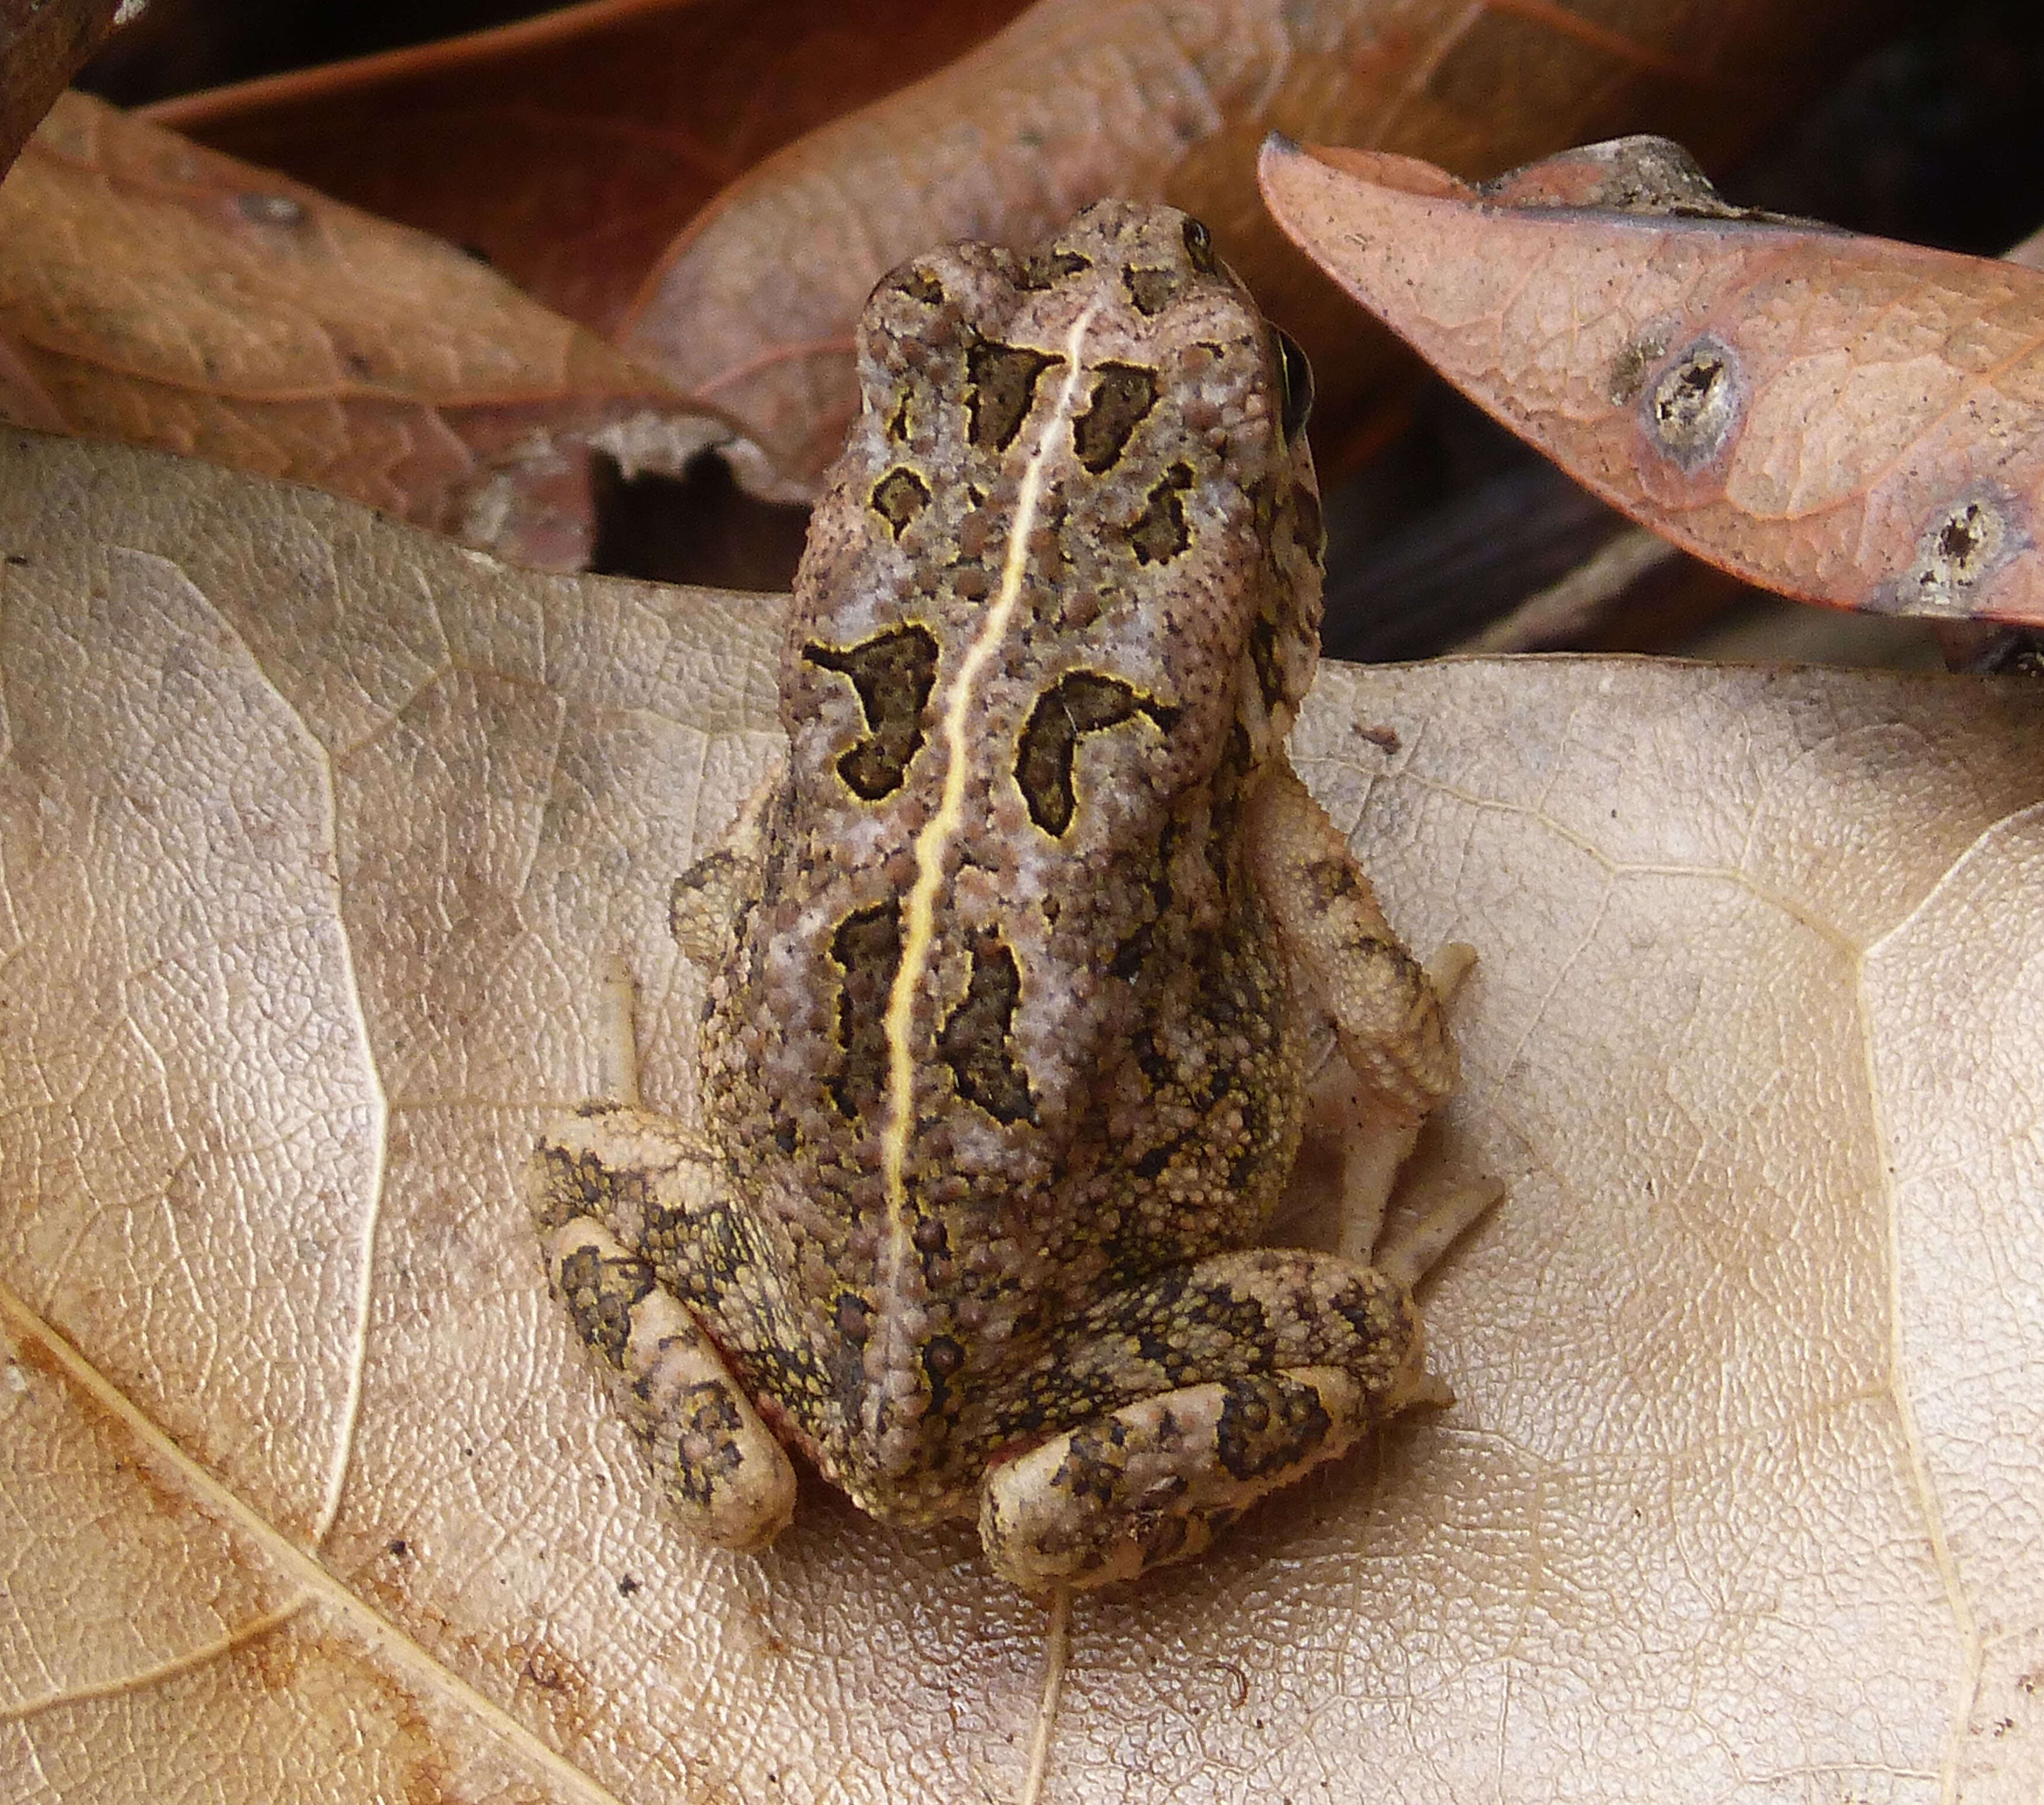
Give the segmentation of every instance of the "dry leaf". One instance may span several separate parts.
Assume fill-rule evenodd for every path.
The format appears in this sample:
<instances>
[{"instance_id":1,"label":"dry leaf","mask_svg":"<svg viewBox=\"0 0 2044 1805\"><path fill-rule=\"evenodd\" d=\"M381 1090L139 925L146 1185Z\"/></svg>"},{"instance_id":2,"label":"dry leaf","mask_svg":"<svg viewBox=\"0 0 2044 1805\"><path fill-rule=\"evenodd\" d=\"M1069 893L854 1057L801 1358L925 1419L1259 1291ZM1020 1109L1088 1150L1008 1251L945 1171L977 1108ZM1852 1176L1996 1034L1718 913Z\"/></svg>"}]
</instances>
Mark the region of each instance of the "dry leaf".
<instances>
[{"instance_id":1,"label":"dry leaf","mask_svg":"<svg viewBox=\"0 0 2044 1805\"><path fill-rule=\"evenodd\" d=\"M113 20L117 0L0 0L0 171L5 170L73 75L82 67L106 35Z\"/></svg>"},{"instance_id":2,"label":"dry leaf","mask_svg":"<svg viewBox=\"0 0 2044 1805\"><path fill-rule=\"evenodd\" d=\"M1611 503L1742 578L1802 599L1883 612L2044 624L2044 562L2038 554L2037 500L2044 484L2044 275L2024 267L1739 213L1719 202L1675 147L1639 139L1568 154L1478 190L1410 159L1273 144L1262 164L1271 209L1296 240L1456 384Z\"/></svg>"},{"instance_id":3,"label":"dry leaf","mask_svg":"<svg viewBox=\"0 0 2044 1805\"><path fill-rule=\"evenodd\" d=\"M542 303L602 334L610 332L669 242L722 186L800 133L941 66L1020 10L1016 0L595 0L463 37L169 99L140 111L217 149L283 172L356 206L474 248Z\"/></svg>"},{"instance_id":4,"label":"dry leaf","mask_svg":"<svg viewBox=\"0 0 2044 1805\"><path fill-rule=\"evenodd\" d=\"M646 1476L545 1292L512 1180L542 1112L602 1084L607 986L629 974L648 1100L684 1112L699 985L667 935L668 884L772 755L774 612L704 593L516 572L327 497L147 454L0 435L0 991L8 1115L0 1162L0 1798L28 1800L947 1800L1013 1798L1039 1693L1041 1619L984 1572L970 1530L889 1533L813 1484L792 1530L760 1560L703 1553L666 1529ZM1442 1157L1508 1174L1512 1192L1452 1260L1428 1302L1436 1358L1461 1400L1260 1510L1205 1561L1082 1601L1052 1762L1052 1799L2034 1800L2044 1775L2044 1224L2034 1084L2043 1038L2044 698L2007 682L1560 659L1323 671L1298 751L1416 944L1466 937L1483 959L1458 1009L1468 1078Z\"/></svg>"},{"instance_id":5,"label":"dry leaf","mask_svg":"<svg viewBox=\"0 0 2044 1805\"><path fill-rule=\"evenodd\" d=\"M18 423L177 450L250 471L315 483L528 563L561 569L582 563L591 536L588 451L594 444L631 466L677 469L694 450L733 436L729 423L682 404L662 382L445 244L368 218L298 185L213 153L79 94L64 95L0 188L0 414Z\"/></svg>"},{"instance_id":6,"label":"dry leaf","mask_svg":"<svg viewBox=\"0 0 2044 1805\"><path fill-rule=\"evenodd\" d=\"M1712 0L1619 0L1587 18L1554 3L1473 6L1433 0L1203 0L1161 10L1141 0L1039 0L1019 21L938 75L801 139L752 170L693 225L647 288L620 341L693 393L728 410L789 474L813 477L833 457L856 399L851 371L851 327L872 283L889 267L935 244L966 237L1024 246L1046 236L1082 204L1106 194L1174 202L1207 221L1224 254L1312 356L1324 428L1335 428L1384 371L1388 341L1358 332L1353 310L1266 219L1254 184L1254 148L1266 131L1386 146L1484 171L1501 169L1576 139L1642 125L1695 131L1720 156L1748 144L1817 70L1811 50L1850 8L1838 0L1723 7Z\"/></svg>"}]
</instances>

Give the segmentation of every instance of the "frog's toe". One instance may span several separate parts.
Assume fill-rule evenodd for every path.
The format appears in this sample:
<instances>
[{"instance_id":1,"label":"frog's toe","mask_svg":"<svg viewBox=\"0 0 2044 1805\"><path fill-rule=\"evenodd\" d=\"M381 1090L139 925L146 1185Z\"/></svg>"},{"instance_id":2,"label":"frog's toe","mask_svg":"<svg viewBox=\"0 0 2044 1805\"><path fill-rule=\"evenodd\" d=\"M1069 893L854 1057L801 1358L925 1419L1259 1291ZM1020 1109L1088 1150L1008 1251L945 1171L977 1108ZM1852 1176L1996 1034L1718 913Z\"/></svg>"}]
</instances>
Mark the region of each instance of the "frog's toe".
<instances>
[{"instance_id":1,"label":"frog's toe","mask_svg":"<svg viewBox=\"0 0 2044 1805\"><path fill-rule=\"evenodd\" d=\"M766 1546L790 1519L797 1492L794 1472L784 1450L759 1418L714 1346L681 1303L659 1285L651 1267L593 1218L578 1216L547 1231L542 1239L551 1282L601 1368L613 1400L645 1450L675 1515L686 1530L720 1547L747 1552Z\"/></svg>"},{"instance_id":2,"label":"frog's toe","mask_svg":"<svg viewBox=\"0 0 2044 1805\"><path fill-rule=\"evenodd\" d=\"M1248 1505L1345 1451L1377 1420L1370 1395L1353 1374L1334 1367L1305 1367L1195 1384L1142 1399L1058 1435L989 1471L982 1486L980 1533L990 1566L1025 1591L1042 1592L1061 1583L1080 1589L1133 1577L1152 1568L1197 1554Z\"/></svg>"}]
</instances>

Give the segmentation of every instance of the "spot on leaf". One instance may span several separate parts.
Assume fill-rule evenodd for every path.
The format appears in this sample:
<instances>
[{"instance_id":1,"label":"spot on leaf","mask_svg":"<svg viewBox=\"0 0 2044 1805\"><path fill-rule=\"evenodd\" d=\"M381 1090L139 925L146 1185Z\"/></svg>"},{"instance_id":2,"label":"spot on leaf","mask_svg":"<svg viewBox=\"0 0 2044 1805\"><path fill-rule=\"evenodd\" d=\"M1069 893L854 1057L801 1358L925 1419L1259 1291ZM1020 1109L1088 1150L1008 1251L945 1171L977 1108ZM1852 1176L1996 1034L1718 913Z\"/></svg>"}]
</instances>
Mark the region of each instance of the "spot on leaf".
<instances>
[{"instance_id":1,"label":"spot on leaf","mask_svg":"<svg viewBox=\"0 0 2044 1805\"><path fill-rule=\"evenodd\" d=\"M1654 383L1644 403L1644 422L1649 437L1684 470L1696 470L1713 461L1729 439L1742 412L1742 386L1735 356L1728 348L1707 336L1685 349Z\"/></svg>"}]
</instances>

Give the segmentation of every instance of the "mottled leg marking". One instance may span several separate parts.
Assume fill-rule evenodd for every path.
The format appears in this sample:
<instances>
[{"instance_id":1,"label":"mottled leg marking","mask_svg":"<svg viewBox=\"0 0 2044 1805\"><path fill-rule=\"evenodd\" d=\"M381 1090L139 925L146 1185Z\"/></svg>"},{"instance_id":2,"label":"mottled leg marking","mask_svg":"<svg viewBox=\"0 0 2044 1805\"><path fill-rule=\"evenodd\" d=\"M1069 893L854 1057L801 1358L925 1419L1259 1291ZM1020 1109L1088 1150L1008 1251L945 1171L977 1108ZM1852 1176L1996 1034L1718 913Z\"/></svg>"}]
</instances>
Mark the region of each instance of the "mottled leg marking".
<instances>
[{"instance_id":1,"label":"mottled leg marking","mask_svg":"<svg viewBox=\"0 0 2044 1805\"><path fill-rule=\"evenodd\" d=\"M1369 881L1339 831L1288 763L1281 758L1268 768L1251 805L1246 830L1258 889L1296 971L1335 1026L1345 1058L1385 1110L1421 1119L1453 1092L1459 1074L1441 1002L1426 969L1413 958L1385 920Z\"/></svg>"},{"instance_id":2,"label":"mottled leg marking","mask_svg":"<svg viewBox=\"0 0 2044 1805\"><path fill-rule=\"evenodd\" d=\"M759 1418L721 1354L693 1315L630 1245L645 1245L648 1223L670 1223L715 1208L715 1170L706 1154L655 1119L625 1108L591 1108L554 1122L543 1135L528 1169L527 1192L552 1288L598 1363L615 1404L645 1449L668 1500L686 1530L720 1546L746 1551L765 1546L790 1519L795 1500L795 1476L786 1452Z\"/></svg>"},{"instance_id":3,"label":"mottled leg marking","mask_svg":"<svg viewBox=\"0 0 2044 1805\"><path fill-rule=\"evenodd\" d=\"M1032 1427L1065 1426L1050 1439L987 1473L979 1524L989 1565L1012 1583L1033 1592L1062 1582L1082 1588L1132 1577L1152 1567L1198 1553L1249 1504L1346 1451L1376 1423L1429 1394L1420 1323L1406 1290L1381 1273L1333 1255L1297 1250L1255 1249L1214 1256L1095 1305L1051 1361L1024 1376L1004 1414L1020 1436Z\"/></svg>"},{"instance_id":4,"label":"mottled leg marking","mask_svg":"<svg viewBox=\"0 0 2044 1805\"><path fill-rule=\"evenodd\" d=\"M1427 1116L1454 1091L1459 1072L1442 1003L1443 992L1458 987L1475 960L1471 949L1457 943L1443 948L1431 973L1410 954L1385 920L1369 881L1338 829L1289 765L1281 760L1268 770L1252 805L1247 834L1259 891L1289 959L1303 1005L1331 1025L1341 1056L1327 1060L1308 1085L1304 1132L1308 1158L1332 1163L1339 1174L1343 1251L1366 1258L1377 1241L1397 1180Z\"/></svg>"},{"instance_id":5,"label":"mottled leg marking","mask_svg":"<svg viewBox=\"0 0 2044 1805\"><path fill-rule=\"evenodd\" d=\"M783 780L784 765L771 771L749 795L736 817L712 849L674 881L670 896L670 928L684 954L705 972L717 969L729 949L743 908L759 896L766 856L766 817Z\"/></svg>"}]
</instances>

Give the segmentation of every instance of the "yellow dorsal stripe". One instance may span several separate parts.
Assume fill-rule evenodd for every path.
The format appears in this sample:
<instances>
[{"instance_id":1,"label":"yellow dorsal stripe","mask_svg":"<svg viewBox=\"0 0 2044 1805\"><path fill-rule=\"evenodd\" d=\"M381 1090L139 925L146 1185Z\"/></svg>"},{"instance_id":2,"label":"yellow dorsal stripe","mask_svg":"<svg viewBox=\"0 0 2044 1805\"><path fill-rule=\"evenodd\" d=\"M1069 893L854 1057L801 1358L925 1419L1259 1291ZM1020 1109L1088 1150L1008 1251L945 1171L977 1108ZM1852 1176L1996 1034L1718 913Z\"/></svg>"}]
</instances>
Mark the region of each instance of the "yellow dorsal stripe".
<instances>
[{"instance_id":1,"label":"yellow dorsal stripe","mask_svg":"<svg viewBox=\"0 0 2044 1805\"><path fill-rule=\"evenodd\" d=\"M998 589L950 684L939 731L947 758L939 806L916 838L916 879L909 895L902 925L900 961L889 994L884 1027L888 1054L887 1109L882 1146L882 1171L889 1220L882 1296L895 1296L910 1246L904 1169L914 1120L914 1062L911 1045L913 1004L924 980L934 935L934 916L947 850L957 831L964 805L974 703L981 674L1005 637L1025 577L1028 550L1058 428L1070 418L1082 371L1080 352L1096 308L1089 306L1075 320L1066 340L1066 373L1055 405L1043 424L1021 478Z\"/></svg>"}]
</instances>

